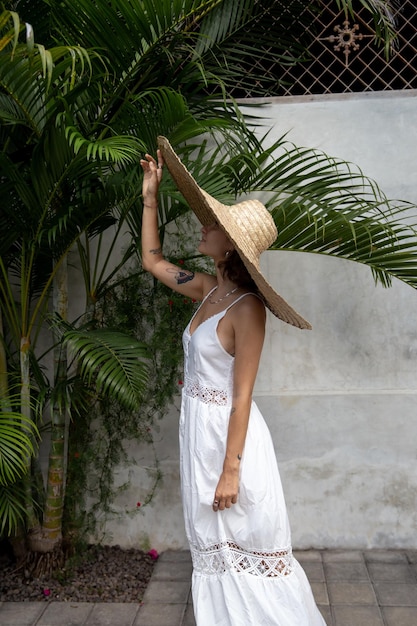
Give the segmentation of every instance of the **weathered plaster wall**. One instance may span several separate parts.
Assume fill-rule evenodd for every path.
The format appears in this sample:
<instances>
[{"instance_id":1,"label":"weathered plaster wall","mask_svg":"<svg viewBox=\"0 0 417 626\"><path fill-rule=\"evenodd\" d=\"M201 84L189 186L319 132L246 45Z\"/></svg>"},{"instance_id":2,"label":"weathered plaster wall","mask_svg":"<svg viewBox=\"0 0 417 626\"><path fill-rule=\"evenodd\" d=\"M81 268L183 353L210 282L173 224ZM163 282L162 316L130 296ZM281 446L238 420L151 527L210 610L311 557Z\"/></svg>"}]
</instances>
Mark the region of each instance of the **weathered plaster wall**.
<instances>
[{"instance_id":1,"label":"weathered plaster wall","mask_svg":"<svg viewBox=\"0 0 417 626\"><path fill-rule=\"evenodd\" d=\"M349 262L298 253L271 252L264 256L263 264L269 280L313 325L313 332L298 331L269 316L267 337L255 395L273 434L296 547L417 547L417 292L397 281L389 291L376 286L368 269ZM310 99L279 99L267 102L262 111L267 128L271 128L271 141L289 130L288 138L299 145L314 147L358 164L367 175L375 179L388 196L417 202L417 93L411 92ZM146 542L159 549L185 547L186 543L183 528L178 479L177 408L161 424L155 442L164 479L151 503L140 512L108 525L113 541L128 546ZM149 478L145 467L152 462L146 449L133 450L138 466L120 470L122 483L128 470L133 484L117 503L121 511L134 508L134 503L142 498Z\"/></svg>"}]
</instances>

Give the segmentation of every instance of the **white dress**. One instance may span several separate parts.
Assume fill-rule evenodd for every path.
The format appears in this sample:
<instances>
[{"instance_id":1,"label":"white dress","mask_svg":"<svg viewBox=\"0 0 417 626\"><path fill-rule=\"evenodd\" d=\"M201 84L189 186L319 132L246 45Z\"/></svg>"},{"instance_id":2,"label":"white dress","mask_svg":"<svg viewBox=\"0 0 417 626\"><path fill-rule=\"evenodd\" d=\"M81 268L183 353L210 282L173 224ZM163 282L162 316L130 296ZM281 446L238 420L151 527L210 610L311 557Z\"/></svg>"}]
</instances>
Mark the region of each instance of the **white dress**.
<instances>
[{"instance_id":1,"label":"white dress","mask_svg":"<svg viewBox=\"0 0 417 626\"><path fill-rule=\"evenodd\" d=\"M290 531L282 488L273 445L268 428L256 404L252 403L245 445L240 466L239 501L227 510L214 512L212 508L215 491L223 466L232 396L234 358L222 347L217 334L218 323L239 298L229 306L203 322L190 334L190 322L183 334L185 364L180 423L181 483L186 531L193 561L192 592L196 626L326 626L314 600L310 586L304 572L292 555Z\"/></svg>"}]
</instances>

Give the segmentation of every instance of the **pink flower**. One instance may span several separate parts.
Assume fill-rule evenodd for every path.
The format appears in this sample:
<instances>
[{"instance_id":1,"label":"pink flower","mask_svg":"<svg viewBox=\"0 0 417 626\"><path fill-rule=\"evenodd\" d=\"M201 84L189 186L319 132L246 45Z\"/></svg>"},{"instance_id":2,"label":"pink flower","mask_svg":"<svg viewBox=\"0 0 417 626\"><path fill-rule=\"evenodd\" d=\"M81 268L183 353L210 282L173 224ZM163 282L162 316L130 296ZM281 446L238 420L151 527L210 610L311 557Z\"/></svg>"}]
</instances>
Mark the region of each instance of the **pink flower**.
<instances>
[{"instance_id":1,"label":"pink flower","mask_svg":"<svg viewBox=\"0 0 417 626\"><path fill-rule=\"evenodd\" d=\"M156 549L152 549L148 551L148 555L154 560L157 560L159 556L159 555Z\"/></svg>"},{"instance_id":2,"label":"pink flower","mask_svg":"<svg viewBox=\"0 0 417 626\"><path fill-rule=\"evenodd\" d=\"M44 590L43 588L43 594L46 598L47 597L49 596L51 592L49 588L45 588Z\"/></svg>"}]
</instances>

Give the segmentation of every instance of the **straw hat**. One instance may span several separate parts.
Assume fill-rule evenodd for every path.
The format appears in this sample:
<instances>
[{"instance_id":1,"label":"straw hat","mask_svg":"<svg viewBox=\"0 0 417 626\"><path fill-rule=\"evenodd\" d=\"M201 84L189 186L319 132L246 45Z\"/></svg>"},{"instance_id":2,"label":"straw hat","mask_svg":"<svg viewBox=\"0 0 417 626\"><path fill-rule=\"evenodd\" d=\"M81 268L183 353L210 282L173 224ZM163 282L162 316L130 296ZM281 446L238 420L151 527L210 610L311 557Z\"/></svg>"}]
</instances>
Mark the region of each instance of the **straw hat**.
<instances>
[{"instance_id":1,"label":"straw hat","mask_svg":"<svg viewBox=\"0 0 417 626\"><path fill-rule=\"evenodd\" d=\"M260 255L272 245L277 237L277 230L271 214L259 200L246 200L237 204L229 206L222 204L203 190L188 171L174 151L168 140L160 135L158 139L158 145L168 169L176 185L199 220L204 225L209 225L216 221L231 241L258 288L268 308L281 320L302 329L311 329L311 325L292 308L272 287L262 275L259 263Z\"/></svg>"}]
</instances>

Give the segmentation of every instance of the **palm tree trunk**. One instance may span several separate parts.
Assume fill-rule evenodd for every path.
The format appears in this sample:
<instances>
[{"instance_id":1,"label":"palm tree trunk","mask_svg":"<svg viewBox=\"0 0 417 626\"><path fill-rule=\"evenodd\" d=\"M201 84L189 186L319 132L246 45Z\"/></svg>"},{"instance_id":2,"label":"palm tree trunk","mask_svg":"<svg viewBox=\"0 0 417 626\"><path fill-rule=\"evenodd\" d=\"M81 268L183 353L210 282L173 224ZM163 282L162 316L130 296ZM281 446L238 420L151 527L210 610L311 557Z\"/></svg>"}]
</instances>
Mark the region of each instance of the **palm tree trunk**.
<instances>
[{"instance_id":1,"label":"palm tree trunk","mask_svg":"<svg viewBox=\"0 0 417 626\"><path fill-rule=\"evenodd\" d=\"M66 452L66 420L67 412L65 396L65 386L67 367L67 359L66 350L57 336L54 351L54 380L55 394L52 407L51 432L45 506L43 521L41 531L30 538L30 545L32 550L42 554L49 553L49 558L40 558L34 569L38 575L63 564L62 539L62 523L65 486ZM54 313L63 319L67 319L68 295L67 258L65 257L56 269L53 287L53 305Z\"/></svg>"},{"instance_id":2,"label":"palm tree trunk","mask_svg":"<svg viewBox=\"0 0 417 626\"><path fill-rule=\"evenodd\" d=\"M17 561L21 562L28 557L28 548L30 551L30 543L27 538L37 534L40 528L39 521L35 512L33 500L31 473L31 459L29 455L26 459L27 469L23 478L24 498L26 513L26 530L21 528L15 537L9 539L12 546ZM31 414L30 379L30 338L22 335L20 343L20 368L21 378L20 401L20 411L23 416L30 418Z\"/></svg>"},{"instance_id":3,"label":"palm tree trunk","mask_svg":"<svg viewBox=\"0 0 417 626\"><path fill-rule=\"evenodd\" d=\"M52 548L59 546L62 540L62 522L65 482L66 422L67 411L64 388L67 372L67 359L66 348L58 340L54 349L54 369L55 389L58 390L52 409L52 425L47 486L46 503L43 526L43 534ZM53 303L54 313L62 319L67 320L68 300L68 289L67 258L65 258L57 269L54 281L53 294Z\"/></svg>"},{"instance_id":4,"label":"palm tree trunk","mask_svg":"<svg viewBox=\"0 0 417 626\"><path fill-rule=\"evenodd\" d=\"M4 345L4 336L3 321L2 312L0 308L0 398L8 398L8 385L7 364L6 353Z\"/></svg>"},{"instance_id":5,"label":"palm tree trunk","mask_svg":"<svg viewBox=\"0 0 417 626\"><path fill-rule=\"evenodd\" d=\"M20 346L20 362L21 380L20 403L21 414L29 419L31 418L30 372L30 338L26 336L22 336ZM27 514L27 527L30 532L34 532L39 526L39 522L34 509L31 485L31 467L30 469L31 459L29 455L27 459L27 471L24 478L25 494L25 506Z\"/></svg>"}]
</instances>

